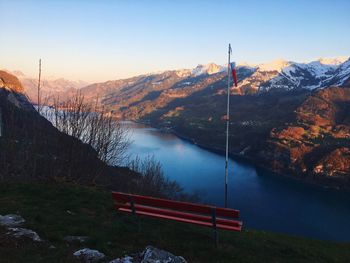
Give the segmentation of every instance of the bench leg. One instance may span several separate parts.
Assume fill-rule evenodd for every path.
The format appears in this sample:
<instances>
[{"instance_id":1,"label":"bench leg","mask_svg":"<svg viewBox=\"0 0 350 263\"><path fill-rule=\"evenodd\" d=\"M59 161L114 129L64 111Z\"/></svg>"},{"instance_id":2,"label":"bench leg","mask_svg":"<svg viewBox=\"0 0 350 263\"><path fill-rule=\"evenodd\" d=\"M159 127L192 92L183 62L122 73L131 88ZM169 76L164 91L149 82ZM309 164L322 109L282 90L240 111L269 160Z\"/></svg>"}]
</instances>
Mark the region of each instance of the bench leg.
<instances>
[{"instance_id":1,"label":"bench leg","mask_svg":"<svg viewBox=\"0 0 350 263\"><path fill-rule=\"evenodd\" d=\"M218 233L217 229L214 229L214 237L215 247L218 248L219 239L218 238Z\"/></svg>"},{"instance_id":2,"label":"bench leg","mask_svg":"<svg viewBox=\"0 0 350 263\"><path fill-rule=\"evenodd\" d=\"M130 197L130 201L132 213L134 216L135 218L136 216L137 226L138 232L140 232L140 221L139 217L136 213L135 208L135 204L134 199L131 195Z\"/></svg>"},{"instance_id":3,"label":"bench leg","mask_svg":"<svg viewBox=\"0 0 350 263\"><path fill-rule=\"evenodd\" d=\"M216 223L216 212L215 208L212 208L212 221L214 233L214 238L215 246L217 249L218 245L218 233Z\"/></svg>"}]
</instances>

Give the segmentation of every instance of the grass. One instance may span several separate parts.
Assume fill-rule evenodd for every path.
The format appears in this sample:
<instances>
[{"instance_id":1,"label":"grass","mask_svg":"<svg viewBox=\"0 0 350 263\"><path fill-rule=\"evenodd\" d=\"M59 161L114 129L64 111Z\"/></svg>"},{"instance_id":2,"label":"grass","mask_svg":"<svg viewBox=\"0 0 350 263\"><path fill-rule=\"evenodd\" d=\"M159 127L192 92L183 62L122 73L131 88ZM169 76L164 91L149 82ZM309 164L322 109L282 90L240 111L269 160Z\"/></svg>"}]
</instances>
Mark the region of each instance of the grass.
<instances>
[{"instance_id":1,"label":"grass","mask_svg":"<svg viewBox=\"0 0 350 263\"><path fill-rule=\"evenodd\" d=\"M136 220L133 216L119 214L113 210L113 204L110 193L102 190L77 186L29 183L25 184L0 184L0 214L19 213L27 220L25 227L33 229L46 241L42 244L36 244L28 240L9 240L4 228L0 228L0 262L76 262L72 255L73 251L85 247L97 249L107 255L107 260L143 250L144 246L151 245L167 250L176 255L182 255L190 262L350 262L350 244L342 244L315 240L253 230L245 230L240 233L224 231L219 232L220 244L218 249L214 247L211 229L167 221L147 218L140 218L140 231ZM91 238L85 245L69 245L62 239L68 235L85 235ZM56 248L49 248L52 244Z\"/></svg>"}]
</instances>

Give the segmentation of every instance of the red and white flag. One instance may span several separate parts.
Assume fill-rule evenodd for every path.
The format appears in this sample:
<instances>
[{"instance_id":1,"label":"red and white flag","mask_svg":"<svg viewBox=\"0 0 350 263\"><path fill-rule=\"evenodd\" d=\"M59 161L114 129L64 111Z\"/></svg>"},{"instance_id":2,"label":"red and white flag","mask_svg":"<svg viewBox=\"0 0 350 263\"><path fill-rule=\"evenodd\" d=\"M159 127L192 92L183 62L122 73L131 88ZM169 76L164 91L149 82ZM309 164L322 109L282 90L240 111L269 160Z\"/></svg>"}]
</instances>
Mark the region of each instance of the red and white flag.
<instances>
[{"instance_id":1,"label":"red and white flag","mask_svg":"<svg viewBox=\"0 0 350 263\"><path fill-rule=\"evenodd\" d=\"M235 62L231 62L230 65L231 70L233 79L234 81L235 87L239 86L238 85L237 74L235 64Z\"/></svg>"}]
</instances>

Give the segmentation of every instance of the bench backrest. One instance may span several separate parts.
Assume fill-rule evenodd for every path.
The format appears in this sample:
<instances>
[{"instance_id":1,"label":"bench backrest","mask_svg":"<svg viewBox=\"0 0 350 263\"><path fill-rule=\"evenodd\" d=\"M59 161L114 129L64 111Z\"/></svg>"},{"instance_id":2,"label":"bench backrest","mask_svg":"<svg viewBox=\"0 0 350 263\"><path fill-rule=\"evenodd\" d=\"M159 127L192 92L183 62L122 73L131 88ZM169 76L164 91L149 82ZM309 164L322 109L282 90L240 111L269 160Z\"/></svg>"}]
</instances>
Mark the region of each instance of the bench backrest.
<instances>
[{"instance_id":1,"label":"bench backrest","mask_svg":"<svg viewBox=\"0 0 350 263\"><path fill-rule=\"evenodd\" d=\"M194 213L199 214L212 215L214 210L217 217L232 218L239 218L239 210L230 209L226 208L218 208L213 206L196 204L192 203L176 201L158 198L149 197L131 194L127 194L118 192L112 192L113 199L119 203L132 203L140 205L173 210Z\"/></svg>"}]
</instances>

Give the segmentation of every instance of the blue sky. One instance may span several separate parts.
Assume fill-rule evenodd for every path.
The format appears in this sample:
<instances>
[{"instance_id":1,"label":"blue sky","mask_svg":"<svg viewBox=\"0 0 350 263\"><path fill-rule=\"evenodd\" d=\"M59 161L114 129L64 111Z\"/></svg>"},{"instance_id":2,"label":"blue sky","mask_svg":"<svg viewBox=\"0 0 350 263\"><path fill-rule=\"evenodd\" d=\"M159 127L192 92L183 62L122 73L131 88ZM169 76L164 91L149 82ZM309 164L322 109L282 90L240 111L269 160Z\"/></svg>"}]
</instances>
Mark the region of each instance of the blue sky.
<instances>
[{"instance_id":1,"label":"blue sky","mask_svg":"<svg viewBox=\"0 0 350 263\"><path fill-rule=\"evenodd\" d=\"M12 0L0 0L1 20L0 50L1 60L0 68L12 70L20 70L29 75L36 75L39 57L43 59L43 75L86 80L91 82L122 78L148 72L168 69L191 68L197 65L212 62L220 64L226 63L227 45L231 42L235 61L259 63L281 58L296 61L302 61L325 57L350 55L350 0L343 0L268 1L254 0L228 1L218 0L208 1L172 0L98 1L50 0L46 1Z\"/></svg>"}]
</instances>

